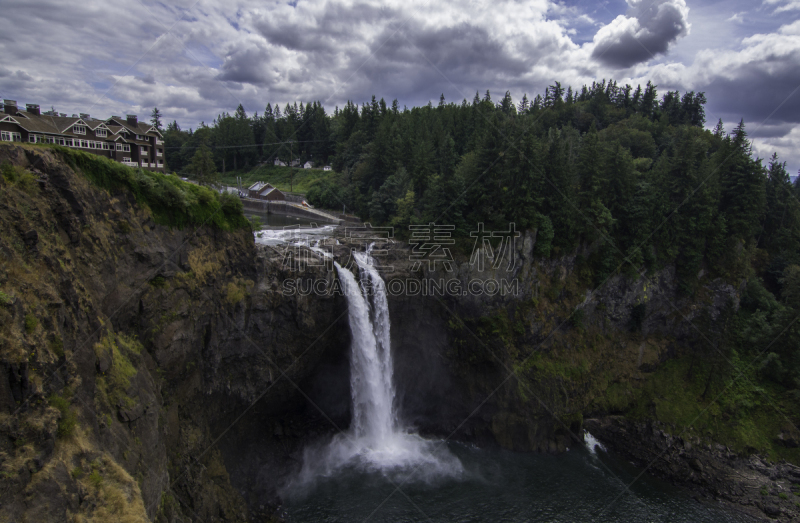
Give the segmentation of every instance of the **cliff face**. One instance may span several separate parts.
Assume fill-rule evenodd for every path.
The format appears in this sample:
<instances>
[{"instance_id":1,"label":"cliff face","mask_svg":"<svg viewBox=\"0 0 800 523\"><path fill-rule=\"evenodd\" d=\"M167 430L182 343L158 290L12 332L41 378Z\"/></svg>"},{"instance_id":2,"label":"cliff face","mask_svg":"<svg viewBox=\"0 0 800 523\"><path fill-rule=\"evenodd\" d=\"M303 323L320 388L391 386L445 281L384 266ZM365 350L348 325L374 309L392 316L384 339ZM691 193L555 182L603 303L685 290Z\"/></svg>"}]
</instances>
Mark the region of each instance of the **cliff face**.
<instances>
[{"instance_id":1,"label":"cliff face","mask_svg":"<svg viewBox=\"0 0 800 523\"><path fill-rule=\"evenodd\" d=\"M282 277L332 277L312 268L297 272L257 256L250 230L227 232L203 225L177 230L157 225L149 211L136 204L128 193L112 194L95 188L52 149L8 145L0 147L0 163L8 162L35 175L24 182L1 181L0 230L0 447L2 462L0 517L3 521L65 521L78 514L90 520L170 520L178 513L202 520L244 521L251 518L241 496L245 485L263 495L275 481L252 481L259 462L245 454L256 434L279 439L286 412L303 413L306 397L320 395L308 382L316 373L331 379L334 387L347 384L348 375L325 371L346 359L347 327L343 297L281 296L279 287ZM346 426L349 410L335 412ZM262 459L276 459L272 452Z\"/></svg>"}]
</instances>

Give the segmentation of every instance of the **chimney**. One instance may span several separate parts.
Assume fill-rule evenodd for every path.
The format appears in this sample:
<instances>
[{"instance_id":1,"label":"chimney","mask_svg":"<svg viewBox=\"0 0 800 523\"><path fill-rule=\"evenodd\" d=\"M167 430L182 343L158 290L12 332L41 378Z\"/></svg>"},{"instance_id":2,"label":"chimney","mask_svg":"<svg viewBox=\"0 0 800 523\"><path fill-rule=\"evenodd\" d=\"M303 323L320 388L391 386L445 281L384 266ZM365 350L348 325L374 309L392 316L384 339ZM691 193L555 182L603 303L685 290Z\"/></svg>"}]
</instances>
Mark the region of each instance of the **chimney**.
<instances>
[{"instance_id":1,"label":"chimney","mask_svg":"<svg viewBox=\"0 0 800 523\"><path fill-rule=\"evenodd\" d=\"M14 100L4 99L3 102L4 107L4 111L6 114L10 114L12 115L16 114L17 108L17 102Z\"/></svg>"},{"instance_id":2,"label":"chimney","mask_svg":"<svg viewBox=\"0 0 800 523\"><path fill-rule=\"evenodd\" d=\"M65 113L59 113L59 116L62 117L66 117L69 116Z\"/></svg>"},{"instance_id":3,"label":"chimney","mask_svg":"<svg viewBox=\"0 0 800 523\"><path fill-rule=\"evenodd\" d=\"M40 115L40 106L37 104L26 104L26 111L35 115Z\"/></svg>"},{"instance_id":4,"label":"chimney","mask_svg":"<svg viewBox=\"0 0 800 523\"><path fill-rule=\"evenodd\" d=\"M138 119L137 115L126 115L127 121L128 124L134 127L138 127Z\"/></svg>"},{"instance_id":5,"label":"chimney","mask_svg":"<svg viewBox=\"0 0 800 523\"><path fill-rule=\"evenodd\" d=\"M84 120L86 120L90 119L90 115L85 113L80 113L80 118Z\"/></svg>"}]
</instances>

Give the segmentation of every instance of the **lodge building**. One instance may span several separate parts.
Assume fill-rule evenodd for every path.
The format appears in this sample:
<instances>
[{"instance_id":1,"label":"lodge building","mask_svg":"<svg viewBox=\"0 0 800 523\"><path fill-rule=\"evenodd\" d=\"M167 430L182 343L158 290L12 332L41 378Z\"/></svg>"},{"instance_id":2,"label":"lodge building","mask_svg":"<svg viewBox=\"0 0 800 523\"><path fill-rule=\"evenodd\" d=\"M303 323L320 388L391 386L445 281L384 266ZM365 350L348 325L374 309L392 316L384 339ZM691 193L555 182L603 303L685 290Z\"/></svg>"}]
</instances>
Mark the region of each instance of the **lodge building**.
<instances>
[{"instance_id":1,"label":"lodge building","mask_svg":"<svg viewBox=\"0 0 800 523\"><path fill-rule=\"evenodd\" d=\"M109 158L132 167L139 167L158 172L165 172L163 136L158 129L148 123L138 121L137 115L129 115L124 119L118 116L113 116L105 120L94 119L87 114L73 115L69 118L66 114L49 111L40 114L39 104L26 104L25 110L19 109L15 100L3 100L2 109L0 113L0 141L56 144L81 150Z\"/></svg>"}]
</instances>

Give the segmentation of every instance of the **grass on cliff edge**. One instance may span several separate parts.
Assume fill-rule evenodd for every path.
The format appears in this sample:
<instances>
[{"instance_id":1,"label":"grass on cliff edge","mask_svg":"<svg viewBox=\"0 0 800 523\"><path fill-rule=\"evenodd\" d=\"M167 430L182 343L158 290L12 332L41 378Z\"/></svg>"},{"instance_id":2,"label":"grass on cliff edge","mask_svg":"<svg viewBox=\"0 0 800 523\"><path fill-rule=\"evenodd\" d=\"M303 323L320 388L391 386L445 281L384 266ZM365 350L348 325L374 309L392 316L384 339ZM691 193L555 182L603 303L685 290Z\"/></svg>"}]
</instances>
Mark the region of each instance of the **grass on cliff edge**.
<instances>
[{"instance_id":1,"label":"grass on cliff edge","mask_svg":"<svg viewBox=\"0 0 800 523\"><path fill-rule=\"evenodd\" d=\"M107 158L58 146L50 146L59 153L72 168L80 171L96 186L113 192L122 191L131 191L138 203L146 205L151 210L154 220L159 224L180 229L192 225L209 225L225 231L249 228L250 224L243 214L241 201L238 197L227 194L221 195L206 187L184 182L177 177L126 166Z\"/></svg>"}]
</instances>

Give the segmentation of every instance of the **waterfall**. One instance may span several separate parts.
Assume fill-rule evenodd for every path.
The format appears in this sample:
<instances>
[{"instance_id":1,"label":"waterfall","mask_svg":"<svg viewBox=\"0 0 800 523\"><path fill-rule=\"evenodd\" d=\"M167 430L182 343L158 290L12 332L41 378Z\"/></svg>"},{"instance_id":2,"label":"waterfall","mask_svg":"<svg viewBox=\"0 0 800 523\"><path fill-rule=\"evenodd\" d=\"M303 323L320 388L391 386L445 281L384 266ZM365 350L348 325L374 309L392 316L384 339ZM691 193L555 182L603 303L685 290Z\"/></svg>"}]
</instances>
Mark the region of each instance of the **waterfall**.
<instances>
[{"instance_id":1,"label":"waterfall","mask_svg":"<svg viewBox=\"0 0 800 523\"><path fill-rule=\"evenodd\" d=\"M390 335L390 320L386 285L375 266L371 244L365 253L354 253L359 279L349 270L334 262L348 305L348 317L351 334L350 361L352 418L349 430L336 435L326 446L305 448L302 470L294 483L302 485L311 482L318 476L328 476L345 467L351 466L361 470L404 473L400 480L417 479L428 481L445 476L462 475L463 469L459 460L451 454L444 443L428 440L402 427L394 404L395 390ZM331 256L313 245L311 249L323 256Z\"/></svg>"},{"instance_id":2,"label":"waterfall","mask_svg":"<svg viewBox=\"0 0 800 523\"><path fill-rule=\"evenodd\" d=\"M348 314L352 338L351 347L351 361L352 429L354 437L366 439L374 446L390 438L395 428L393 411L394 389L392 382L392 367L389 334L388 302L383 281L373 266L369 253L355 253L355 259L359 268L361 283L357 282L353 274L335 263L344 292L348 299Z\"/></svg>"}]
</instances>

